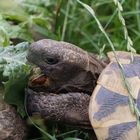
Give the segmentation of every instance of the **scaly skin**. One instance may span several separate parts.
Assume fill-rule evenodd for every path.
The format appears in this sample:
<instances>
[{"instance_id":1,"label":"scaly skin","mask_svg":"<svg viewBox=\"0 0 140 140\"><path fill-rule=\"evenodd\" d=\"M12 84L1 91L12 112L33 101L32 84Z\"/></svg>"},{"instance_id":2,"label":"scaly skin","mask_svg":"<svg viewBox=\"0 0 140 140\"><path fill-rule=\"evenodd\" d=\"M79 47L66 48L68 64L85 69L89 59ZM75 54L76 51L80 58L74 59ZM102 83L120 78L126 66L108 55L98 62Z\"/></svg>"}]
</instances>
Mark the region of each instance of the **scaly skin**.
<instances>
[{"instance_id":1,"label":"scaly skin","mask_svg":"<svg viewBox=\"0 0 140 140\"><path fill-rule=\"evenodd\" d=\"M82 125L86 127L90 127L90 125L88 115L88 111L87 113L90 97L90 96L86 94L82 93L72 93L72 92L68 94L55 94L51 93L49 94L41 93L37 93L29 89L26 91L28 92L28 96L27 101L29 105L28 106L28 111L32 113L37 115L38 114L40 115L48 121L54 122L58 122L76 125Z\"/></svg>"},{"instance_id":2,"label":"scaly skin","mask_svg":"<svg viewBox=\"0 0 140 140\"><path fill-rule=\"evenodd\" d=\"M58 122L62 122L75 125L84 125L89 126L90 124L88 114L88 106L91 94L96 84L96 81L99 75L106 65L105 63L100 60L98 60L95 56L90 54L74 45L64 42L60 42L48 39L44 39L34 43L30 46L28 55L27 57L28 61L40 67L44 74L48 77L49 81L45 90L42 86L40 93L29 89L26 90L27 96L27 107L30 115L37 114L41 115L44 119Z\"/></svg>"},{"instance_id":3,"label":"scaly skin","mask_svg":"<svg viewBox=\"0 0 140 140\"><path fill-rule=\"evenodd\" d=\"M16 111L15 108L11 106L4 102L3 98L3 94L1 93L1 89L0 92L0 140L24 140L25 138L25 129L26 129L22 119L21 119L19 115Z\"/></svg>"}]
</instances>

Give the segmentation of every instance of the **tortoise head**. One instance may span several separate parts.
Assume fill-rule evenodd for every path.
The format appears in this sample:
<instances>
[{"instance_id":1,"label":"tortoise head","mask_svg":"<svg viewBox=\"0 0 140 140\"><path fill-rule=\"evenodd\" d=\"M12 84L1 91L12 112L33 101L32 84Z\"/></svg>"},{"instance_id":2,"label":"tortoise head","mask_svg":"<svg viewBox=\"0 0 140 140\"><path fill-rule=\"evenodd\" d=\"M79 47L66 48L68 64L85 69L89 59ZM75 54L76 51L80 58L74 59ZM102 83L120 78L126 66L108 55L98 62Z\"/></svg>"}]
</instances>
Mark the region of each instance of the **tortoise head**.
<instances>
[{"instance_id":1,"label":"tortoise head","mask_svg":"<svg viewBox=\"0 0 140 140\"><path fill-rule=\"evenodd\" d=\"M48 78L49 79L49 83L46 88L50 91L55 92L60 91L60 89L62 89L68 91L70 90L88 92L92 92L95 82L95 80L103 68L102 63L97 60L97 59L92 57L85 51L81 49L76 46L69 43L56 41L48 39L44 39L34 43L30 46L27 58L29 62L30 62L38 66Z\"/></svg>"},{"instance_id":2,"label":"tortoise head","mask_svg":"<svg viewBox=\"0 0 140 140\"><path fill-rule=\"evenodd\" d=\"M56 41L49 39L45 39L38 41L34 43L30 46L28 54L27 59L33 63L39 66L39 67L43 67L47 68L48 67L53 67L51 66L55 65L55 68L58 64L62 65L62 63L69 64L71 63L81 67L84 69L86 69L88 64L87 63L87 53L81 49L76 46L69 43Z\"/></svg>"}]
</instances>

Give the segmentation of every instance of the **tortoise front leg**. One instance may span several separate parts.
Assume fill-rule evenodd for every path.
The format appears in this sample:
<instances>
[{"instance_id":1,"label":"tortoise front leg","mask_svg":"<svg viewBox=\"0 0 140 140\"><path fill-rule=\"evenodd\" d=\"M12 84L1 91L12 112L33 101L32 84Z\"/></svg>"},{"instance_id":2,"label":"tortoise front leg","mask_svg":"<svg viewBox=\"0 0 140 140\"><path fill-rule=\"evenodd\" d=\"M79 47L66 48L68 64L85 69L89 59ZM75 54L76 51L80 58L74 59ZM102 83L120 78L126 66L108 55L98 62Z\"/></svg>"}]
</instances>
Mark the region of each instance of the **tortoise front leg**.
<instances>
[{"instance_id":1,"label":"tortoise front leg","mask_svg":"<svg viewBox=\"0 0 140 140\"><path fill-rule=\"evenodd\" d=\"M75 92L64 94L56 94L50 93L36 92L30 89L28 89L26 90L27 96L27 109L30 115L38 114L39 115L43 118L48 121L58 122L62 122L68 124L89 127L91 127L89 120L88 112L88 108L89 104L90 96L86 94L82 93L73 93Z\"/></svg>"}]
</instances>

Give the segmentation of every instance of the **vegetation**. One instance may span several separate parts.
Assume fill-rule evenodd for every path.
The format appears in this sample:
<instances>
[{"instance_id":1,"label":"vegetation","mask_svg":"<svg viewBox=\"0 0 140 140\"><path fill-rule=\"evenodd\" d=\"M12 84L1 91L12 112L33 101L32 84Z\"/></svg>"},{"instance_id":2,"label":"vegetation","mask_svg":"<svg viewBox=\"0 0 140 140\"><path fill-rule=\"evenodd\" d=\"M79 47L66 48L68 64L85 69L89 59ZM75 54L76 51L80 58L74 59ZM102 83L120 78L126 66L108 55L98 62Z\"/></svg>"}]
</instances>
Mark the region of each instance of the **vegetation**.
<instances>
[{"instance_id":1,"label":"vegetation","mask_svg":"<svg viewBox=\"0 0 140 140\"><path fill-rule=\"evenodd\" d=\"M24 59L26 55L26 51L28 46L25 41L30 43L43 38L51 38L51 39L67 41L87 50L99 54L102 58L107 52L112 50L107 40L104 35L104 30L106 35L110 38L114 45L116 50L124 50L134 52L140 53L140 8L140 0L120 0L122 1L114 0L82 0L82 4L75 0L63 1L65 0L1 0L0 3L0 71L0 80L5 83L5 98L8 103L13 104L18 106L18 110L23 117L25 113L23 110L23 102L18 102L21 101L21 97L16 98L18 101L13 100L9 93L11 90L17 95L24 87L30 70L29 66L26 63L26 59ZM89 140L90 138L90 132L76 128L72 128L65 126L65 128L61 128L60 126L55 124L46 128L42 121L43 120L31 118L34 120L33 122L29 117L29 123L33 123L36 119L36 124L33 124L41 130L41 135L31 137L30 135L29 139L31 140L31 138L45 140L54 140L58 139L71 140L80 140L78 139ZM21 83L22 80L25 84L21 85L19 90L14 91L14 85L17 85L17 83ZM17 75L22 75L22 79L17 79L20 81L13 81ZM19 70L17 74L17 69L21 69L22 73L21 74ZM83 8L84 3L91 7L84 6ZM16 45L15 48L11 47L11 45ZM17 45L19 43L24 41L24 43ZM103 25L101 26L98 21ZM4 59L10 57L10 59Z\"/></svg>"},{"instance_id":2,"label":"vegetation","mask_svg":"<svg viewBox=\"0 0 140 140\"><path fill-rule=\"evenodd\" d=\"M70 42L75 44L83 48L93 52L100 53L105 44L105 51L110 50L109 46L104 36L100 31L95 21L92 17L80 4L73 0L69 1L59 0L13 0L15 1L7 0L1 0L0 5L0 14L1 12L0 21L0 28L1 42L6 43L1 40L3 39L10 40L15 42L15 38L18 43L20 38L20 42L21 41L25 40L29 42L43 38L50 38L58 40L62 40ZM126 42L124 38L123 32L123 28L122 24L118 18L117 7L112 0L96 0L92 1L86 0L82 1L91 6L94 10L99 20L102 24L109 36L112 40L117 50L126 50ZM139 52L140 50L139 46L140 28L140 21L139 0L135 0L133 1L129 0L126 2L123 0L122 5L124 9L121 13L125 20L128 32L133 41L135 49ZM8 45L4 44L2 45Z\"/></svg>"}]
</instances>

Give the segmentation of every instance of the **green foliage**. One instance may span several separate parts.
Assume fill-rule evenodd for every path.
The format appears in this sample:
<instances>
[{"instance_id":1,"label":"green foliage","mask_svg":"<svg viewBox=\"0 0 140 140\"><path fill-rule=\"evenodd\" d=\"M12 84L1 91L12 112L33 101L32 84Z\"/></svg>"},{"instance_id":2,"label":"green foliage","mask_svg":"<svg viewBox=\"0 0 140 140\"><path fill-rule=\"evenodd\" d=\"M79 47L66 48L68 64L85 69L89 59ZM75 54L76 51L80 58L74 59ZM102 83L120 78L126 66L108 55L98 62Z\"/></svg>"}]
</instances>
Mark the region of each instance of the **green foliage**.
<instances>
[{"instance_id":1,"label":"green foliage","mask_svg":"<svg viewBox=\"0 0 140 140\"><path fill-rule=\"evenodd\" d=\"M6 46L10 45L10 41L8 35L6 31L2 26L0 29L0 43L2 46Z\"/></svg>"},{"instance_id":2,"label":"green foliage","mask_svg":"<svg viewBox=\"0 0 140 140\"><path fill-rule=\"evenodd\" d=\"M110 49L108 43L101 32L100 32L96 23L86 11L83 7L82 7L74 0L68 2L63 0L23 0L21 1L17 0L11 1L13 0L0 0L0 16L1 14L0 22L0 26L4 28L8 40L9 37L11 41L17 42L17 39L23 40L31 42L38 39L43 38L50 38L58 40L62 40L70 42L90 51L101 54L100 53L101 48L106 45L104 52L109 51ZM114 43L117 50L127 50L126 41L124 38L124 29L121 22L122 16L126 20L125 24L127 27L129 35L132 39L134 48L140 53L139 41L140 35L140 12L139 10L140 4L139 0L130 1L130 0L123 2L123 11L122 11L117 14L118 8L119 10L120 5L116 6L115 5L113 0L96 0L92 1L86 0L82 1L87 4L95 10L97 16L101 22L105 30L109 35L111 39ZM4 36L1 33L1 28L0 29L0 36ZM118 14L121 16L118 18Z\"/></svg>"},{"instance_id":3,"label":"green foliage","mask_svg":"<svg viewBox=\"0 0 140 140\"><path fill-rule=\"evenodd\" d=\"M23 116L25 115L24 108L24 89L27 83L27 76L29 73L30 68L26 63L26 56L28 45L28 43L24 42L14 46L5 47L0 47L0 78L4 85L5 91L5 93L4 98L7 103L17 106L17 109L19 113Z\"/></svg>"},{"instance_id":4,"label":"green foliage","mask_svg":"<svg viewBox=\"0 0 140 140\"><path fill-rule=\"evenodd\" d=\"M19 39L20 41L23 40L30 42L34 42L32 41L42 38L44 38L49 36L53 38L57 37L51 32L52 25L51 24L51 16L53 15L53 11L52 13L48 12L48 8L54 3L52 2L46 1L40 0L42 1L34 0L25 0L21 1L15 0L14 1L10 0L5 0L7 1L1 0L0 3L0 27L3 28L5 29L3 30L7 33L7 37L11 39ZM0 31L0 36L4 37L1 33ZM1 42L0 40L0 44L3 44L2 40Z\"/></svg>"}]
</instances>

